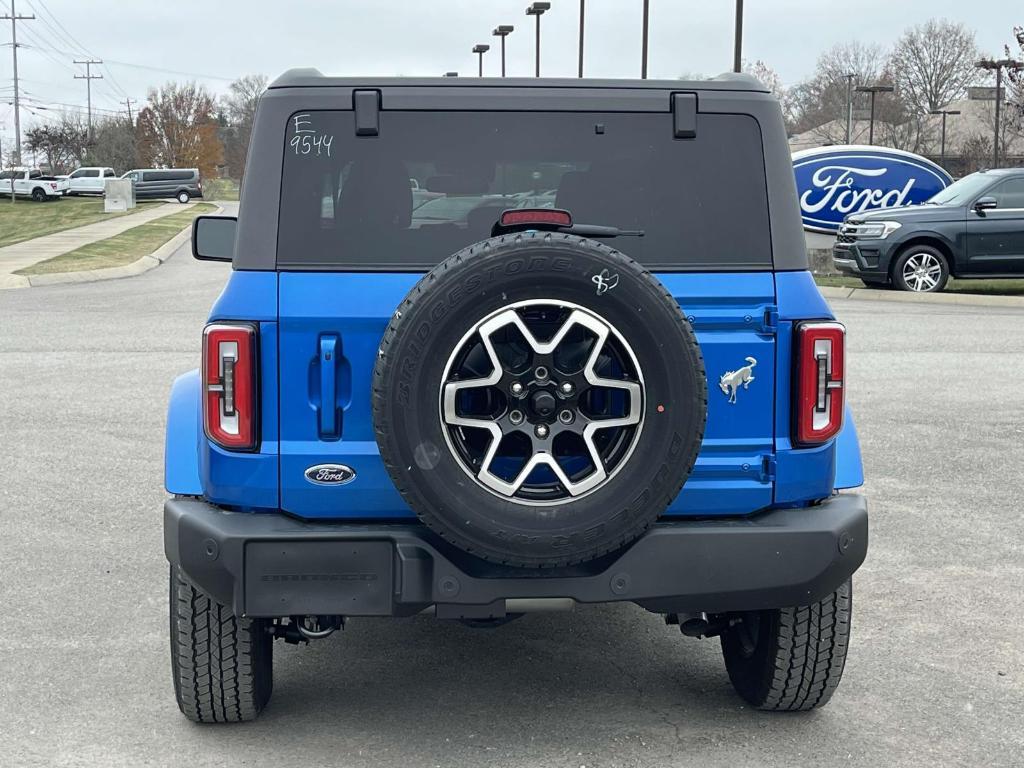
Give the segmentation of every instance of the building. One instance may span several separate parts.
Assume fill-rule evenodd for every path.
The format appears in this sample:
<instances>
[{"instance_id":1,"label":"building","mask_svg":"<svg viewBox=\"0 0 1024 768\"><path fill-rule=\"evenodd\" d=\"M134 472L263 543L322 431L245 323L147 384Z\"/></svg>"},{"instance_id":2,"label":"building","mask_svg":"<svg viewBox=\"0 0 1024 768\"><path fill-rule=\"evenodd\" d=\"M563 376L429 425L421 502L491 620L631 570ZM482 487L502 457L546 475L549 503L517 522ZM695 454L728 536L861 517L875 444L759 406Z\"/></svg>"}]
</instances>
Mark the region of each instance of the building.
<instances>
[{"instance_id":1,"label":"building","mask_svg":"<svg viewBox=\"0 0 1024 768\"><path fill-rule=\"evenodd\" d=\"M995 87L971 87L965 98L947 105L944 109L962 113L946 117L945 160L942 151L942 115L926 115L919 119L896 125L876 119L874 129L874 144L917 152L944 166L953 176L958 177L982 168L991 167L995 109ZM1024 125L1016 121L1010 110L1004 110L1001 121L1000 166L1024 166ZM834 120L789 138L792 152L829 145L845 143L846 120ZM868 144L870 124L866 114L858 109L851 127L851 144Z\"/></svg>"}]
</instances>

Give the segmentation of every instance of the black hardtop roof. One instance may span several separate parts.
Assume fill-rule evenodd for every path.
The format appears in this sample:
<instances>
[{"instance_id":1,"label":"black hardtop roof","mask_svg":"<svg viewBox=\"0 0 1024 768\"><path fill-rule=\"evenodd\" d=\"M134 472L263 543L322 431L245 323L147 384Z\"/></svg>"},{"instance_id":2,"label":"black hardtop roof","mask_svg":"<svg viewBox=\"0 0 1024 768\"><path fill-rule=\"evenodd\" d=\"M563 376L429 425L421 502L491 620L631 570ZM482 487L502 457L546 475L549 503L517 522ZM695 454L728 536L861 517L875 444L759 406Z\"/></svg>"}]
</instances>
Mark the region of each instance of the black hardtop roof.
<instances>
[{"instance_id":1,"label":"black hardtop roof","mask_svg":"<svg viewBox=\"0 0 1024 768\"><path fill-rule=\"evenodd\" d=\"M496 87L539 88L646 89L670 91L720 91L769 93L768 89L759 81L749 74L728 72L707 80L586 79L570 78L526 78L454 77L417 78L395 77L337 77L324 75L315 68L298 68L286 71L269 85L270 89L298 87L363 87Z\"/></svg>"}]
</instances>

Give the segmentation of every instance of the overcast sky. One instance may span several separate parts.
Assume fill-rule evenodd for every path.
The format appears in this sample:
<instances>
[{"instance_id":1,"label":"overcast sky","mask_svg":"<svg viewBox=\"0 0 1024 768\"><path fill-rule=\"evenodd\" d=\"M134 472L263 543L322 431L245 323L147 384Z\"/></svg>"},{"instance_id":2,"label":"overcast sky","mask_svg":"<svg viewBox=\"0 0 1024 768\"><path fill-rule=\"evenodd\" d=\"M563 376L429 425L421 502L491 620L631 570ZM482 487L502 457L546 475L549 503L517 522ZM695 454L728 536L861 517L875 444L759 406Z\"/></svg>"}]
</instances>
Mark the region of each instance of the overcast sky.
<instances>
[{"instance_id":1,"label":"overcast sky","mask_svg":"<svg viewBox=\"0 0 1024 768\"><path fill-rule=\"evenodd\" d=\"M489 34L498 23L516 25L506 45L509 75L532 75L534 19L524 13L529 0L275 0L14 0L18 14L36 15L36 20L19 23L19 72L31 112L23 112L23 127L67 105L85 105L86 83L72 76L85 68L70 62L88 53L106 62L95 70L105 79L93 82L94 106L102 110L124 109L124 96L143 100L148 87L170 80L197 79L218 92L237 76L260 71L273 78L290 67L313 66L326 73L349 75L438 75L453 69L467 76L476 74L475 42L493 44L485 59L485 74L499 75L498 41ZM1024 1L1015 0L746 0L744 58L764 60L778 71L785 85L794 84L812 72L819 53L836 43L854 39L888 45L906 28L934 16L962 22L975 31L982 50L996 54L1012 37L1012 26L1024 23ZM674 78L684 73L716 74L731 67L734 0L651 0L649 76ZM639 77L642 0L587 0L585 75L598 77ZM578 0L552 0L552 8L542 19L542 75L576 76ZM0 128L6 145L12 135L10 22L0 22ZM6 14L13 0L0 0Z\"/></svg>"}]
</instances>

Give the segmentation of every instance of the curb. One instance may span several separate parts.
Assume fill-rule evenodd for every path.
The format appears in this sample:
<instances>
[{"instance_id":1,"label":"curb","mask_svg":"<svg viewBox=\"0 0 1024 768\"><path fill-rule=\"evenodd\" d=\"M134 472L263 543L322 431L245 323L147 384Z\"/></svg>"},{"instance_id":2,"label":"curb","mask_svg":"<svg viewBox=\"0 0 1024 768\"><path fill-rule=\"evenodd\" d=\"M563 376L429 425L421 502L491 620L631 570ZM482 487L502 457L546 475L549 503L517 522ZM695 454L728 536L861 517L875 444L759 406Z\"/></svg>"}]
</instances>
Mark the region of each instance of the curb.
<instances>
[{"instance_id":1,"label":"curb","mask_svg":"<svg viewBox=\"0 0 1024 768\"><path fill-rule=\"evenodd\" d=\"M137 276L160 266L183 244L189 240L191 233L191 224L150 254L141 257L134 262L125 265L98 269L25 276L21 275L0 276L0 288L22 288L84 283ZM208 216L223 212L223 207L218 205L217 209Z\"/></svg>"},{"instance_id":2,"label":"curb","mask_svg":"<svg viewBox=\"0 0 1024 768\"><path fill-rule=\"evenodd\" d=\"M990 306L1024 308L1024 296L1012 296L948 293L925 294L886 290L832 286L819 286L820 293L827 298L833 298L853 300L925 304Z\"/></svg>"}]
</instances>

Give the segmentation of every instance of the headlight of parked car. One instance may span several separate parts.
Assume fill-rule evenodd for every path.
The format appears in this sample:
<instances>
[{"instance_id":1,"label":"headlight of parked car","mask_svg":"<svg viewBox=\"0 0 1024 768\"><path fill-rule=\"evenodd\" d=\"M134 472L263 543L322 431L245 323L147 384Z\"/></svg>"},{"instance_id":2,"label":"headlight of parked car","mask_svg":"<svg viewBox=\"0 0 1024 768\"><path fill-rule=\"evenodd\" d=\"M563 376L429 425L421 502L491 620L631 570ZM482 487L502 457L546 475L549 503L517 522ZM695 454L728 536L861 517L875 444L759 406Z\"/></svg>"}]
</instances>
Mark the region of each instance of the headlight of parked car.
<instances>
[{"instance_id":1,"label":"headlight of parked car","mask_svg":"<svg viewBox=\"0 0 1024 768\"><path fill-rule=\"evenodd\" d=\"M899 222L891 221L881 221L858 224L848 223L841 227L840 233L860 239L883 239L887 237L902 226Z\"/></svg>"}]
</instances>

